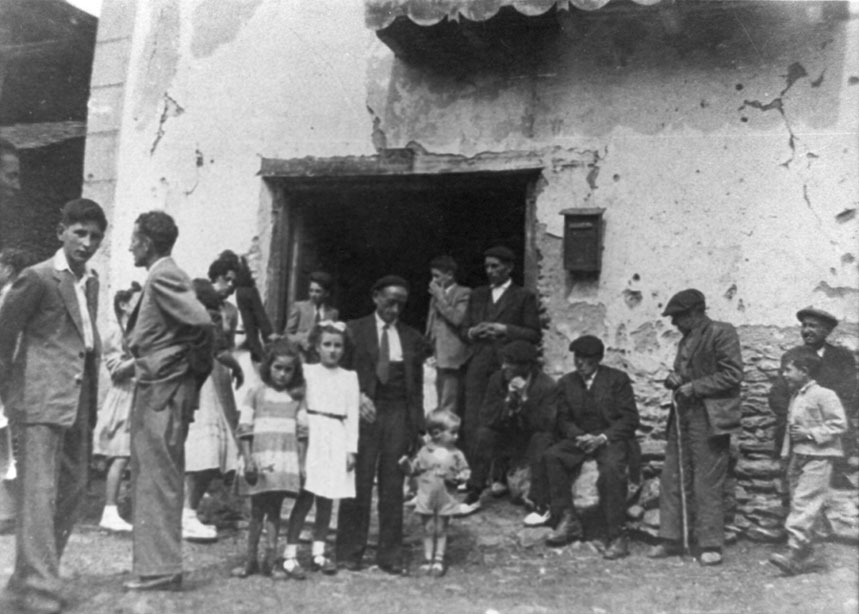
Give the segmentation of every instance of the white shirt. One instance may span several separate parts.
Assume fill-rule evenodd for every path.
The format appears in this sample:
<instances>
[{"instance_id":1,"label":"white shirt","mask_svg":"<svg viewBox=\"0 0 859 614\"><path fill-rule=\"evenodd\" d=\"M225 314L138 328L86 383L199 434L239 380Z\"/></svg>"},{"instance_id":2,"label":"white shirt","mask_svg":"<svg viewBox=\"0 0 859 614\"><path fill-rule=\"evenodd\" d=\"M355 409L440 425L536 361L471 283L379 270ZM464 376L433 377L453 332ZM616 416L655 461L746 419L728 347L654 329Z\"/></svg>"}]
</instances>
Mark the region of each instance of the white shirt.
<instances>
[{"instance_id":1,"label":"white shirt","mask_svg":"<svg viewBox=\"0 0 859 614\"><path fill-rule=\"evenodd\" d=\"M82 323L84 342L87 351L92 351L94 348L94 328L89 309L86 294L86 287L88 280L94 277L94 273L93 269L85 269L83 276L79 280L70 267L63 249L61 249L56 252L53 262L55 270L60 271L67 271L71 273L75 279L74 287Z\"/></svg>"},{"instance_id":2,"label":"white shirt","mask_svg":"<svg viewBox=\"0 0 859 614\"><path fill-rule=\"evenodd\" d=\"M598 369L596 369L588 378L582 377L583 380L587 390L590 390L593 384Z\"/></svg>"},{"instance_id":3,"label":"white shirt","mask_svg":"<svg viewBox=\"0 0 859 614\"><path fill-rule=\"evenodd\" d=\"M395 322L388 325L379 317L378 313L374 313L376 323L379 346L381 349L382 331L386 324L388 327L388 335L389 357L390 362L403 362L403 356L400 338L395 325Z\"/></svg>"},{"instance_id":4,"label":"white shirt","mask_svg":"<svg viewBox=\"0 0 859 614\"><path fill-rule=\"evenodd\" d=\"M508 279L505 283L498 286L492 286L491 291L492 299L493 303L496 303L507 289L512 284L512 280Z\"/></svg>"}]
</instances>

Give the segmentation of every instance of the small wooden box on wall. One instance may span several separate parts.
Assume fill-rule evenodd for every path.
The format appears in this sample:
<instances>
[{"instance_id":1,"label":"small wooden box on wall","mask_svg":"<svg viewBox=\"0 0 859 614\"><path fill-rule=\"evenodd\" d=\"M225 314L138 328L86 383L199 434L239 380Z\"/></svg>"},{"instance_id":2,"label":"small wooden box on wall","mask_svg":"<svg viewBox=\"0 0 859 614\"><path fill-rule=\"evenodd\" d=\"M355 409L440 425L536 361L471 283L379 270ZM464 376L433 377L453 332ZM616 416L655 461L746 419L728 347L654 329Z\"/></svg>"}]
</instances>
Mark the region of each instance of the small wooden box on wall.
<instances>
[{"instance_id":1,"label":"small wooden box on wall","mask_svg":"<svg viewBox=\"0 0 859 614\"><path fill-rule=\"evenodd\" d=\"M601 269L601 265L603 234L603 214L606 209L598 208L568 208L560 212L564 217L563 254L565 270L575 274L598 275Z\"/></svg>"}]
</instances>

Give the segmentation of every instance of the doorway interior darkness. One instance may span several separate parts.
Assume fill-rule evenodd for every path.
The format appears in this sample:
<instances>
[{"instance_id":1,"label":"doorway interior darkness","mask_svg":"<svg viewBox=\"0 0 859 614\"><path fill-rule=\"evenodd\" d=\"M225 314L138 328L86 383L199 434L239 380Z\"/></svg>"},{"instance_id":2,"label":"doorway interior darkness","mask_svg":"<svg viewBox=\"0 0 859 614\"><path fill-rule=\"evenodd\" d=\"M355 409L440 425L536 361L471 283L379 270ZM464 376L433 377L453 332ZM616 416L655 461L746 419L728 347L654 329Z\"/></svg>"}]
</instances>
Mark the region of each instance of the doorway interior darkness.
<instances>
[{"instance_id":1,"label":"doorway interior darkness","mask_svg":"<svg viewBox=\"0 0 859 614\"><path fill-rule=\"evenodd\" d=\"M529 219L533 219L532 193L536 175L532 170L426 175L363 176L359 177L271 178L269 182L275 193L275 204L281 206L273 236L272 254L280 264L270 271L279 278L275 295L279 325L283 325L288 303L306 298L308 275L315 270L326 270L336 279L333 300L345 321L368 314L373 308L370 289L374 281L385 274L402 275L413 289L402 320L423 331L428 307L429 261L439 254L450 254L459 264L458 282L473 287L485 283L482 251L494 245L507 245L518 255L513 281L531 286L534 280L524 273L529 260Z\"/></svg>"}]
</instances>

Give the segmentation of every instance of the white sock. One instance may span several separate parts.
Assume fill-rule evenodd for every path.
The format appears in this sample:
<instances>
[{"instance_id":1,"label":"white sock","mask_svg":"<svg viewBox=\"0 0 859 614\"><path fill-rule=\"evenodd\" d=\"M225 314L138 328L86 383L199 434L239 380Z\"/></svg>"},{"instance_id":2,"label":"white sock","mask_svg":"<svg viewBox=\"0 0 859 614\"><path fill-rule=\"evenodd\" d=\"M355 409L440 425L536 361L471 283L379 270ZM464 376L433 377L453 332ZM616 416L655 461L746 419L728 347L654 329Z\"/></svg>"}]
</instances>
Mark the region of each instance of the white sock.
<instances>
[{"instance_id":1,"label":"white sock","mask_svg":"<svg viewBox=\"0 0 859 614\"><path fill-rule=\"evenodd\" d=\"M287 544L284 551L284 559L288 560L293 559L293 560L297 558L297 544Z\"/></svg>"},{"instance_id":2,"label":"white sock","mask_svg":"<svg viewBox=\"0 0 859 614\"><path fill-rule=\"evenodd\" d=\"M113 517L118 517L118 510L117 506L113 505L105 505L103 509L103 513L102 517L103 519Z\"/></svg>"},{"instance_id":3,"label":"white sock","mask_svg":"<svg viewBox=\"0 0 859 614\"><path fill-rule=\"evenodd\" d=\"M318 557L324 556L325 552L325 541L313 541L312 544L312 555L314 558L320 556Z\"/></svg>"}]
</instances>

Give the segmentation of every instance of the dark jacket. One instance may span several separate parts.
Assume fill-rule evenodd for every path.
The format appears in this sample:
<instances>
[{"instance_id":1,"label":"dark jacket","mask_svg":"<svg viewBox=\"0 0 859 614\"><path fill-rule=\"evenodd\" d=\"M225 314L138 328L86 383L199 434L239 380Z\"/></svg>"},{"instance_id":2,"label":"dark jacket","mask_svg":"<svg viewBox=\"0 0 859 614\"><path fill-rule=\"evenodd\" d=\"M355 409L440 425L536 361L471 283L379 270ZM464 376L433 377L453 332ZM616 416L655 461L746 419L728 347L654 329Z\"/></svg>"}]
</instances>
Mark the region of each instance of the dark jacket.
<instances>
[{"instance_id":1,"label":"dark jacket","mask_svg":"<svg viewBox=\"0 0 859 614\"><path fill-rule=\"evenodd\" d=\"M525 401L516 412L507 401L508 385L501 370L491 376L481 411L480 424L498 430L511 427L522 428L529 432L543 431L551 433L555 433L556 415L555 399L556 391L556 383L552 378L541 370L535 369L532 374ZM511 413L518 413L521 418L511 416Z\"/></svg>"},{"instance_id":2,"label":"dark jacket","mask_svg":"<svg viewBox=\"0 0 859 614\"><path fill-rule=\"evenodd\" d=\"M854 412L857 399L857 369L854 356L847 348L825 343L819 371L815 379L820 386L833 390L837 395L849 417ZM792 393L784 380L780 376L773 385L769 394L769 405L776 418L774 445L774 452L778 455L784 438L786 419Z\"/></svg>"},{"instance_id":3,"label":"dark jacket","mask_svg":"<svg viewBox=\"0 0 859 614\"><path fill-rule=\"evenodd\" d=\"M475 359L500 365L498 354L500 348L511 341L521 339L538 345L541 337L541 325L539 316L537 299L533 293L512 283L494 305L492 302L490 286L477 287L472 293L462 328L463 337L469 341L467 360ZM481 322L493 322L507 325L507 337L494 339L468 339L467 332L472 327Z\"/></svg>"},{"instance_id":4,"label":"dark jacket","mask_svg":"<svg viewBox=\"0 0 859 614\"><path fill-rule=\"evenodd\" d=\"M733 325L727 323L714 321L705 316L705 321L696 329L687 334L680 343L690 343L687 373L684 376L684 383L691 382L695 398L704 403L708 416L712 435L729 434L739 429L741 413L740 386L743 379L743 366L739 338ZM678 351L674 366L675 372L682 374L681 351Z\"/></svg>"},{"instance_id":5,"label":"dark jacket","mask_svg":"<svg viewBox=\"0 0 859 614\"><path fill-rule=\"evenodd\" d=\"M399 321L395 324L402 348L406 383L407 425L411 439L424 429L423 386L423 361L428 356L429 348L423 336L415 329ZM375 314L347 322L347 331L352 347L344 362L344 367L355 370L358 375L360 390L371 399L375 398L377 380L376 367L379 350Z\"/></svg>"},{"instance_id":6,"label":"dark jacket","mask_svg":"<svg viewBox=\"0 0 859 614\"><path fill-rule=\"evenodd\" d=\"M596 407L609 425L602 433L591 434L605 434L610 442L614 442L633 439L639 423L639 417L634 394L630 379L624 372L604 365L600 365L592 383L591 391ZM582 424L586 399L588 392L583 379L579 373L574 372L564 375L558 382L557 389L558 430L563 438L572 439L587 433L578 425Z\"/></svg>"}]
</instances>

